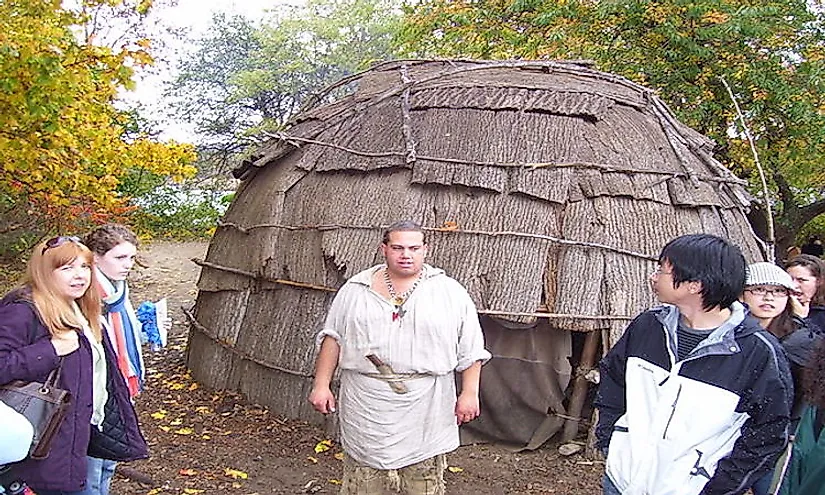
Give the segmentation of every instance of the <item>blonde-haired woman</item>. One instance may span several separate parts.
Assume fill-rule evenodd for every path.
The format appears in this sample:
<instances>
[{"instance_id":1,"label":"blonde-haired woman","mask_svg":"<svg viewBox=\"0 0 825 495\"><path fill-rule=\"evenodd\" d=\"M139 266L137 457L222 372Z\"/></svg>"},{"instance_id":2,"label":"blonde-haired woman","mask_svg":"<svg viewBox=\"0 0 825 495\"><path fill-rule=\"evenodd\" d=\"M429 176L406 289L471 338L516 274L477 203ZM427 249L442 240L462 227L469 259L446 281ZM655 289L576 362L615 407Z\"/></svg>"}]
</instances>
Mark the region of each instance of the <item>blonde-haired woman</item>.
<instances>
[{"instance_id":1,"label":"blonde-haired woman","mask_svg":"<svg viewBox=\"0 0 825 495\"><path fill-rule=\"evenodd\" d=\"M146 443L140 433L125 383L118 373L107 373L116 366L111 345L101 326L101 300L96 290L90 290L94 281L92 252L75 237L55 237L36 245L28 264L26 285L5 296L0 304L0 385L14 380L43 381L54 368L60 367L61 372L58 386L69 391L72 397L71 406L52 444L49 457L42 460L29 459L20 464L17 473L39 495L90 495L87 485L87 452L93 435L96 443L107 444L112 439L125 446L117 455L129 460L145 457L147 453ZM115 422L123 428L119 433L104 427Z\"/></svg>"}]
</instances>

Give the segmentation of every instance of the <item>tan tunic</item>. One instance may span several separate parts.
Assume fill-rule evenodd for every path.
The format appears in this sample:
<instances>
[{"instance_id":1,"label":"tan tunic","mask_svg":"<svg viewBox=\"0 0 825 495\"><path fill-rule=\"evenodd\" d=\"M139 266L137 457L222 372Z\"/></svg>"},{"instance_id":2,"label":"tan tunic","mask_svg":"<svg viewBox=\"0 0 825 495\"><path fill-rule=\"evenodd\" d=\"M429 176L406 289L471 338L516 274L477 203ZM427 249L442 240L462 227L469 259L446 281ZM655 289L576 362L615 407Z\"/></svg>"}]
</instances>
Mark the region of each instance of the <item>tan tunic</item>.
<instances>
[{"instance_id":1,"label":"tan tunic","mask_svg":"<svg viewBox=\"0 0 825 495\"><path fill-rule=\"evenodd\" d=\"M341 371L339 406L342 445L349 456L358 462L380 469L397 469L455 449L459 446L458 429L454 413L456 398L454 371L462 371L477 361L485 362L492 356L484 347L484 341L475 306L465 289L441 270L425 265L424 278L403 306L404 315L393 320L394 306L370 288L372 275L383 266L373 267L354 276L341 288L332 305L323 330L318 334L318 343L326 336L334 338L340 345L339 367ZM374 353L400 374L413 373L427 376L404 380L409 392L405 394L395 394L387 382L367 375L376 373L375 366L364 357Z\"/></svg>"}]
</instances>

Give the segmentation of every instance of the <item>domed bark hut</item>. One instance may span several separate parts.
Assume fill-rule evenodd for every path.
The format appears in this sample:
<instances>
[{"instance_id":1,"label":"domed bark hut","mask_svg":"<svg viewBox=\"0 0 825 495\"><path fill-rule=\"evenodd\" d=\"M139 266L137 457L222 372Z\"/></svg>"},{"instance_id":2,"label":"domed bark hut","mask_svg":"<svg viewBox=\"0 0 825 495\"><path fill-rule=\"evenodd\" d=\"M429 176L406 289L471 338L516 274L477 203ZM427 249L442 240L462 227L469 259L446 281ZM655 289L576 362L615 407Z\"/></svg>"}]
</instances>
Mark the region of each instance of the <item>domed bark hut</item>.
<instances>
[{"instance_id":1,"label":"domed bark hut","mask_svg":"<svg viewBox=\"0 0 825 495\"><path fill-rule=\"evenodd\" d=\"M413 219L426 227L431 253L429 260L465 285L477 305L493 360L482 371L482 416L464 429L471 435L535 448L563 427L566 439L575 435L581 419L587 423L587 373L635 314L655 303L647 281L662 245L677 235L700 232L717 234L737 242L751 261L765 258L745 216L750 201L742 182L710 156L714 143L678 122L650 89L574 62L397 61L378 65L329 89L349 94L305 111L261 149L259 157L237 171L242 183L211 243L202 270L189 339L188 364L196 378L209 386L236 390L284 415L322 422L306 401L313 371L314 340L337 288L350 276L382 260L377 249L383 228L398 219Z\"/></svg>"}]
</instances>

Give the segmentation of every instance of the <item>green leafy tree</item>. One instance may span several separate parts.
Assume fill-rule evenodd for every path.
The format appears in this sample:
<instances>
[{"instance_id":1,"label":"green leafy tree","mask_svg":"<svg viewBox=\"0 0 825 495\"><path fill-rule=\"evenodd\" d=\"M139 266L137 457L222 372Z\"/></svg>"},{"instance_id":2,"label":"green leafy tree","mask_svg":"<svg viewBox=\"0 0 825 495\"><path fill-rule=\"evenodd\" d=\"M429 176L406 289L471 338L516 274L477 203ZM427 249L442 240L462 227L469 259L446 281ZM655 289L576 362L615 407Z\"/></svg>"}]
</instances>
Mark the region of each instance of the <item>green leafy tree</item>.
<instances>
[{"instance_id":1,"label":"green leafy tree","mask_svg":"<svg viewBox=\"0 0 825 495\"><path fill-rule=\"evenodd\" d=\"M718 157L738 174L758 184L750 151L723 80L732 86L768 176L775 201L768 201L777 213L776 238L780 250L790 244L803 226L825 211L825 166L825 25L821 1L789 0L641 0L609 1L575 0L425 0L405 7L405 19L397 41L405 53L420 56L472 57L484 59L522 58L537 59L592 59L603 70L616 73L655 89L684 122L719 142ZM764 232L765 224L757 214L752 223Z\"/></svg>"},{"instance_id":2,"label":"green leafy tree","mask_svg":"<svg viewBox=\"0 0 825 495\"><path fill-rule=\"evenodd\" d=\"M277 129L296 113L312 94L338 79L391 56L390 46L401 12L388 0L311 0L302 6L278 6L265 21L258 23L239 16L214 15L208 35L195 43L197 48L180 66L179 75L170 87L169 94L174 100L175 112L184 119L194 123L203 157L219 167L260 141L261 131Z\"/></svg>"}]
</instances>

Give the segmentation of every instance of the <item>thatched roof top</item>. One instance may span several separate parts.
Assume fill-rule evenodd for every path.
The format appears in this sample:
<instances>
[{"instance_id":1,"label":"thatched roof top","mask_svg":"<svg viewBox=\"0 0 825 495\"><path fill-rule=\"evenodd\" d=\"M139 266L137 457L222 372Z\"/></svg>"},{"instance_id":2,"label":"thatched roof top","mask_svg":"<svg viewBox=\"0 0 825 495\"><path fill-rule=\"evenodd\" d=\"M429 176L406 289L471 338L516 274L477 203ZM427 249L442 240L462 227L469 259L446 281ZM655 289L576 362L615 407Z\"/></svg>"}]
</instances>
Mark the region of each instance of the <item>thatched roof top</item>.
<instances>
[{"instance_id":1,"label":"thatched roof top","mask_svg":"<svg viewBox=\"0 0 825 495\"><path fill-rule=\"evenodd\" d=\"M694 232L715 233L735 240L750 259L763 259L744 213L750 201L742 182L712 157L713 142L678 122L652 91L625 79L570 62L397 61L380 65L335 86L352 90L350 96L306 110L259 151L261 156L238 173L245 180L212 243L199 288L208 291L247 291L267 280L296 288L290 311L306 297L300 290L334 290L350 275L379 260L375 251L382 228L396 220L409 217L430 228L431 261L465 284L481 310L528 320L538 311L554 315L557 326L577 330L625 326L625 319L652 302L646 281L661 247L674 236ZM322 301L312 305L323 313Z\"/></svg>"}]
</instances>

